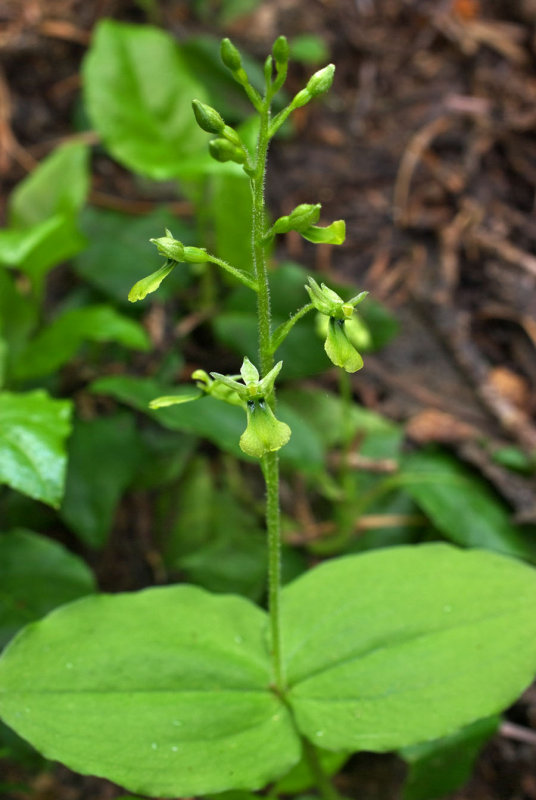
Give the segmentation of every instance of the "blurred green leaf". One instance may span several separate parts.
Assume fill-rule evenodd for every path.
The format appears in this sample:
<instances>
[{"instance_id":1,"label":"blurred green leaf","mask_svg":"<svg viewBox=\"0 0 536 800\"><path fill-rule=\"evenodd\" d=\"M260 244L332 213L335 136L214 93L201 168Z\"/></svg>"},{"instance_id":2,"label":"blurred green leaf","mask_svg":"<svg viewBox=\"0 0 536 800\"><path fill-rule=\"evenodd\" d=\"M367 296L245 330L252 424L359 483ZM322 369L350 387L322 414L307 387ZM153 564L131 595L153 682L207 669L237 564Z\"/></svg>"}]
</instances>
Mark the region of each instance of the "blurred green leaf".
<instances>
[{"instance_id":1,"label":"blurred green leaf","mask_svg":"<svg viewBox=\"0 0 536 800\"><path fill-rule=\"evenodd\" d=\"M195 243L190 227L162 206L143 216L134 217L116 212L102 210L90 207L83 212L81 219L81 228L88 238L89 244L76 258L74 264L75 271L86 281L118 302L128 306L128 293L133 284L144 275L156 270L164 263L149 239L170 228L175 236L187 245ZM179 269L175 269L159 290L159 298L164 299L173 296L190 281L190 272L186 264L182 264Z\"/></svg>"},{"instance_id":2,"label":"blurred green leaf","mask_svg":"<svg viewBox=\"0 0 536 800\"><path fill-rule=\"evenodd\" d=\"M216 487L210 473L210 467L206 459L198 458L192 464L178 491L174 488L171 500L174 506L171 516L169 507L164 516L166 528L164 551L167 565L183 571L189 580L213 592L235 592L259 601L264 591L266 582L266 541L255 515L239 504L229 491Z\"/></svg>"},{"instance_id":3,"label":"blurred green leaf","mask_svg":"<svg viewBox=\"0 0 536 800\"><path fill-rule=\"evenodd\" d=\"M147 351L150 347L149 338L140 324L119 313L109 306L99 305L67 311L58 317L47 327L27 344L13 368L14 377L19 380L27 379L50 374L67 362L74 356L84 341L107 342L115 342L132 349Z\"/></svg>"},{"instance_id":4,"label":"blurred green leaf","mask_svg":"<svg viewBox=\"0 0 536 800\"><path fill-rule=\"evenodd\" d=\"M43 389L23 394L7 392L0 393L0 484L4 483L21 492L57 508L63 494L66 464L65 441L70 432L71 401L52 399Z\"/></svg>"},{"instance_id":5,"label":"blurred green leaf","mask_svg":"<svg viewBox=\"0 0 536 800\"><path fill-rule=\"evenodd\" d=\"M0 533L0 649L23 626L41 617L58 606L95 591L96 587L92 572L82 560L68 551L59 543L27 530L15 530L7 533Z\"/></svg>"},{"instance_id":6,"label":"blurred green leaf","mask_svg":"<svg viewBox=\"0 0 536 800\"><path fill-rule=\"evenodd\" d=\"M98 25L83 66L85 100L90 118L112 156L128 168L157 180L166 180L180 175L182 166L193 156L206 148L206 134L198 127L191 109L191 99L206 100L206 94L202 85L191 71L176 41L164 31L148 26L138 26L112 20L103 20Z\"/></svg>"},{"instance_id":7,"label":"blurred green leaf","mask_svg":"<svg viewBox=\"0 0 536 800\"><path fill-rule=\"evenodd\" d=\"M495 716L479 720L441 739L412 746L400 751L400 755L408 764L409 769L403 791L402 800L435 800L457 790L470 778L474 763L482 746L496 731L500 722L500 717Z\"/></svg>"},{"instance_id":8,"label":"blurred green leaf","mask_svg":"<svg viewBox=\"0 0 536 800\"><path fill-rule=\"evenodd\" d=\"M69 457L64 499L60 511L62 518L84 543L95 548L103 546L112 527L117 506L123 493L131 483L143 453L133 416L124 412L88 421L76 420L73 429L68 452Z\"/></svg>"},{"instance_id":9,"label":"blurred green leaf","mask_svg":"<svg viewBox=\"0 0 536 800\"><path fill-rule=\"evenodd\" d=\"M533 474L536 470L536 453L532 453L530 456L520 449L516 447L503 447L492 451L492 457L494 461L511 470L525 474Z\"/></svg>"},{"instance_id":10,"label":"blurred green leaf","mask_svg":"<svg viewBox=\"0 0 536 800\"><path fill-rule=\"evenodd\" d=\"M294 37L289 41L290 51L290 58L295 61L299 61L308 65L315 65L329 61L329 49L326 43L322 37L315 34L305 33Z\"/></svg>"},{"instance_id":11,"label":"blurred green leaf","mask_svg":"<svg viewBox=\"0 0 536 800\"><path fill-rule=\"evenodd\" d=\"M216 251L219 257L236 267L250 273L253 269L251 258L251 236L252 202L249 181L245 175L215 174L212 178L210 188L210 208L216 241Z\"/></svg>"},{"instance_id":12,"label":"blurred green leaf","mask_svg":"<svg viewBox=\"0 0 536 800\"><path fill-rule=\"evenodd\" d=\"M427 449L407 454L401 460L400 479L405 489L446 538L464 547L481 547L532 561L536 560L536 547L532 539L511 522L511 515L503 503L485 482L448 454L435 449Z\"/></svg>"},{"instance_id":13,"label":"blurred green leaf","mask_svg":"<svg viewBox=\"0 0 536 800\"><path fill-rule=\"evenodd\" d=\"M49 269L80 251L86 245L86 240L78 230L76 224L72 218L57 214L42 222L24 229L9 229L0 231L0 265L19 269L27 273L33 281L38 283Z\"/></svg>"},{"instance_id":14,"label":"blurred green leaf","mask_svg":"<svg viewBox=\"0 0 536 800\"><path fill-rule=\"evenodd\" d=\"M197 440L192 436L167 430L156 424L150 424L142 428L140 432L144 455L142 460L138 467L134 483L136 488L161 489L174 482L181 476L185 469L195 447Z\"/></svg>"},{"instance_id":15,"label":"blurred green leaf","mask_svg":"<svg viewBox=\"0 0 536 800\"><path fill-rule=\"evenodd\" d=\"M9 373L9 362L17 358L20 351L31 332L36 326L38 319L38 305L27 291L25 294L17 284L13 275L6 270L0 269L0 330L7 343L7 369Z\"/></svg>"},{"instance_id":16,"label":"blurred green leaf","mask_svg":"<svg viewBox=\"0 0 536 800\"><path fill-rule=\"evenodd\" d=\"M9 228L0 232L0 264L25 271L38 284L47 270L78 252L85 246L85 239L77 229L76 219L85 202L89 186L88 147L80 143L71 143L60 147L41 162L37 168L16 187L9 199L8 210Z\"/></svg>"},{"instance_id":17,"label":"blurred green leaf","mask_svg":"<svg viewBox=\"0 0 536 800\"><path fill-rule=\"evenodd\" d=\"M87 145L74 142L59 147L50 155L16 187L10 197L8 207L8 216L10 225L15 228L26 228L44 222L57 215L75 218L85 203L89 187L89 169L88 165L89 151Z\"/></svg>"}]
</instances>

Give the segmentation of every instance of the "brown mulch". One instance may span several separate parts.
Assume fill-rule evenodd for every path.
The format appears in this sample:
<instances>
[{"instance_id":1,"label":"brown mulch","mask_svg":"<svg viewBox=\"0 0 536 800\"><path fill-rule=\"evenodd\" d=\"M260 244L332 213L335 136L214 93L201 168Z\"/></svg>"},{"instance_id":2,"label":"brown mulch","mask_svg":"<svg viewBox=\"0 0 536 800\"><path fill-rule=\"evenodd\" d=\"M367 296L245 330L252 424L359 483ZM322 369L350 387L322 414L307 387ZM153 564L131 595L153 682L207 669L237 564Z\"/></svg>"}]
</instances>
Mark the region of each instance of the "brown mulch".
<instances>
[{"instance_id":1,"label":"brown mulch","mask_svg":"<svg viewBox=\"0 0 536 800\"><path fill-rule=\"evenodd\" d=\"M536 4L535 0L267 0L247 17L235 21L224 31L254 55L264 56L277 34L318 33L325 38L337 67L334 91L325 102L301 109L295 119L298 136L272 145L268 195L274 214L285 214L299 202L322 202L325 221L345 217L349 238L342 249L311 248L290 235L280 252L367 289L399 317L402 333L382 351L367 359L367 369L354 380L354 392L366 406L406 423L415 442L442 441L483 473L508 503L520 523L536 523L536 506L533 481L492 464L489 445L514 444L530 455L536 448L536 221L534 214L536 180ZM142 8L128 0L4 0L0 7L0 173L7 191L72 131L71 121L80 91L79 67L96 22L104 16L143 22ZM470 785L452 797L461 800L529 800L536 798L536 745L518 740L512 729L506 729L484 749ZM345 777L344 792L360 799L397 797L404 769L389 756L359 757ZM29 793L5 796L38 800L111 800L119 793L107 782L83 779L61 768L32 778ZM162 25L182 39L194 32L223 33L217 25L196 19L189 1L165 0L157 4ZM92 201L138 213L149 207L147 198L127 192L124 172L108 162L103 191L96 185ZM530 730L536 728L536 700L532 691L512 710L511 719ZM308 71L295 64L289 78L291 90L301 88ZM19 768L12 766L2 781L20 779ZM5 211L6 191L0 199L0 215ZM189 211L179 201L176 213Z\"/></svg>"}]
</instances>

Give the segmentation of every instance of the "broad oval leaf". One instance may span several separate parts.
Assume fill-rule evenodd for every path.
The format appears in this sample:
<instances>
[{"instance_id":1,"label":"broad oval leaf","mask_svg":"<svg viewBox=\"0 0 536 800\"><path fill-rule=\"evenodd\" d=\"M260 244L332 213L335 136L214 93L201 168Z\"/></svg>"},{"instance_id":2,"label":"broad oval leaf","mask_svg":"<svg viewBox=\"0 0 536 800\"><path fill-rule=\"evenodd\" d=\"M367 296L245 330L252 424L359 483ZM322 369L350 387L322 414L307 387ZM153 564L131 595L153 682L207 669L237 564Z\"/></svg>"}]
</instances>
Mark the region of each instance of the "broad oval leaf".
<instances>
[{"instance_id":1,"label":"broad oval leaf","mask_svg":"<svg viewBox=\"0 0 536 800\"><path fill-rule=\"evenodd\" d=\"M447 545L437 544L376 551L326 562L283 589L283 639L290 700L300 731L326 749L388 750L447 735L461 726L505 708L528 685L536 669L536 574L531 567L487 551L461 551Z\"/></svg>"},{"instance_id":2,"label":"broad oval leaf","mask_svg":"<svg viewBox=\"0 0 536 800\"><path fill-rule=\"evenodd\" d=\"M60 543L26 530L16 530L0 535L0 648L24 625L39 618L58 606L95 591L95 582L92 572L81 559L68 551Z\"/></svg>"},{"instance_id":3,"label":"broad oval leaf","mask_svg":"<svg viewBox=\"0 0 536 800\"><path fill-rule=\"evenodd\" d=\"M64 487L66 463L65 441L70 432L70 420L72 408L70 401L53 399L43 389L25 393L0 392L0 484L4 483L21 492L57 508L60 503Z\"/></svg>"},{"instance_id":4,"label":"broad oval leaf","mask_svg":"<svg viewBox=\"0 0 536 800\"><path fill-rule=\"evenodd\" d=\"M88 597L56 611L40 622L28 626L7 648L0 662L0 712L7 723L48 757L61 761L77 771L106 777L137 793L156 796L189 796L233 789L257 789L289 769L300 759L300 743L285 706L271 690L269 659L265 643L266 614L243 598L228 596L214 597L193 586L177 586L146 590L135 594Z\"/></svg>"},{"instance_id":5,"label":"broad oval leaf","mask_svg":"<svg viewBox=\"0 0 536 800\"><path fill-rule=\"evenodd\" d=\"M192 156L206 149L207 135L198 127L191 109L192 98L205 99L205 92L192 73L177 44L169 34L155 28L104 20L98 26L83 67L85 98L89 115L109 151L120 163L137 172L158 180L173 178L180 174L182 164Z\"/></svg>"}]
</instances>

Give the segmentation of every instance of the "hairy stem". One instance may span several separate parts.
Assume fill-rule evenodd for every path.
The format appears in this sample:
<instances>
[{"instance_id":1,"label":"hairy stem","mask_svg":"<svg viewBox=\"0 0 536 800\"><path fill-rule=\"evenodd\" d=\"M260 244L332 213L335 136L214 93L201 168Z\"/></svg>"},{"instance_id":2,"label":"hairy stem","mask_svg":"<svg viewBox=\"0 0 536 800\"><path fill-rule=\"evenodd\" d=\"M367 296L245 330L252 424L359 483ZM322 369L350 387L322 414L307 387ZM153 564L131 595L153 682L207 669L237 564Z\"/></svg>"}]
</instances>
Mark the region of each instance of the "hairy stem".
<instances>
[{"instance_id":1,"label":"hairy stem","mask_svg":"<svg viewBox=\"0 0 536 800\"><path fill-rule=\"evenodd\" d=\"M265 214L264 185L269 137L268 133L270 118L270 98L268 94L260 113L260 124L257 147L255 170L251 180L253 207L252 246L253 263L257 285L257 308L259 356L261 373L264 377L273 366L274 360L271 345L271 312L269 284L264 242ZM281 561L280 511L279 506L279 477L278 456L276 452L269 452L261 459L266 486L266 519L269 555L268 572L268 591L272 663L274 687L282 693L284 689L284 680L282 662L280 623ZM267 399L271 406L275 406L275 389L273 395Z\"/></svg>"}]
</instances>

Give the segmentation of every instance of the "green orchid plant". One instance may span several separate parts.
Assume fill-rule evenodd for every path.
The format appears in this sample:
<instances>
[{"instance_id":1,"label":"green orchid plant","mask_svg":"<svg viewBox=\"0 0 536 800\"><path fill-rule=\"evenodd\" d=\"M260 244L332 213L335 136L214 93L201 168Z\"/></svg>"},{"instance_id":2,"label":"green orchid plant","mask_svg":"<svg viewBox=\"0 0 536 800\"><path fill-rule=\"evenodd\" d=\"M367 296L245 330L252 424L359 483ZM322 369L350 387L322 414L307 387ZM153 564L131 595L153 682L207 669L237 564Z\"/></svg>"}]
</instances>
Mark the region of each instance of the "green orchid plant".
<instances>
[{"instance_id":1,"label":"green orchid plant","mask_svg":"<svg viewBox=\"0 0 536 800\"><path fill-rule=\"evenodd\" d=\"M266 529L268 545L267 610L241 596L213 594L188 584L155 587L136 593L91 596L58 609L43 620L24 628L0 658L0 714L5 722L47 756L81 772L103 776L141 795L172 798L267 789L271 798L285 792L283 776L301 790L313 787L326 800L335 800L339 793L329 777L350 753L362 750L383 752L441 739L506 708L530 682L536 666L536 576L531 566L489 551L458 548L440 543L386 548L329 560L282 587L278 454L291 438L290 426L277 418L277 380L284 377L284 364L274 358L279 347L304 315L315 310L327 326L325 352L345 377L363 367L349 328L364 291L345 301L331 289L310 279L306 289L310 300L274 331L272 324L267 248L273 236L293 230L313 242L343 243L344 221L319 227L320 204L303 204L268 226L264 192L268 144L292 112L331 89L335 68L331 64L316 73L283 109L273 116L272 101L286 81L289 52L286 38L279 36L264 64L264 94L252 86L237 48L226 38L221 45L221 59L248 97L260 121L254 153L214 109L195 99L192 107L199 126L213 136L208 149L217 162L234 161L247 176L252 192L252 232L251 271L241 270L201 248L184 246L168 232L153 241L165 260L161 269L135 283L128 298L143 301L182 262L213 262L255 294L257 300L258 364L244 358L239 376L196 370L191 391L154 399L153 409L199 399L205 394L244 409L246 427L239 440L242 450L260 463L266 487Z\"/></svg>"}]
</instances>

